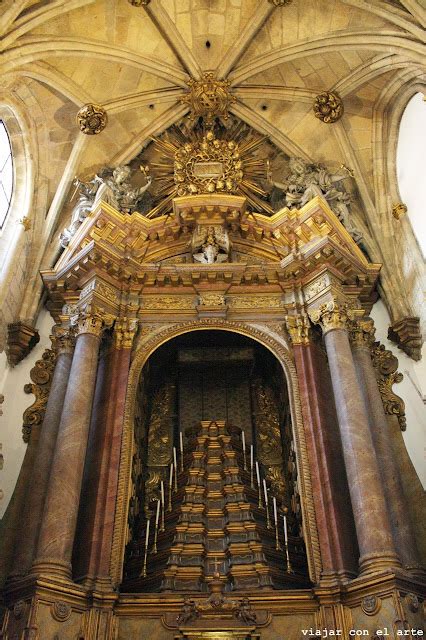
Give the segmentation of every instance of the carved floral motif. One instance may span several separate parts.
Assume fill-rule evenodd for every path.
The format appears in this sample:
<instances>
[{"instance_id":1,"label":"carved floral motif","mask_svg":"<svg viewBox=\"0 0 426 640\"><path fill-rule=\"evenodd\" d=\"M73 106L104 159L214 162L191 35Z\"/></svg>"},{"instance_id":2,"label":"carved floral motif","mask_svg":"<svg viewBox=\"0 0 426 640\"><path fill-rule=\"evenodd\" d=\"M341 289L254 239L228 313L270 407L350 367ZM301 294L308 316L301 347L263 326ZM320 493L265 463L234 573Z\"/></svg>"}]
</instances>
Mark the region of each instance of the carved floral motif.
<instances>
[{"instance_id":1,"label":"carved floral motif","mask_svg":"<svg viewBox=\"0 0 426 640\"><path fill-rule=\"evenodd\" d=\"M76 119L81 132L87 135L95 135L100 133L106 127L107 121L107 114L105 109L101 105L95 104L86 104L78 111Z\"/></svg>"},{"instance_id":2,"label":"carved floral motif","mask_svg":"<svg viewBox=\"0 0 426 640\"><path fill-rule=\"evenodd\" d=\"M343 103L340 97L336 93L330 92L324 92L316 96L313 107L314 113L316 117L325 123L335 123L343 116Z\"/></svg>"}]
</instances>

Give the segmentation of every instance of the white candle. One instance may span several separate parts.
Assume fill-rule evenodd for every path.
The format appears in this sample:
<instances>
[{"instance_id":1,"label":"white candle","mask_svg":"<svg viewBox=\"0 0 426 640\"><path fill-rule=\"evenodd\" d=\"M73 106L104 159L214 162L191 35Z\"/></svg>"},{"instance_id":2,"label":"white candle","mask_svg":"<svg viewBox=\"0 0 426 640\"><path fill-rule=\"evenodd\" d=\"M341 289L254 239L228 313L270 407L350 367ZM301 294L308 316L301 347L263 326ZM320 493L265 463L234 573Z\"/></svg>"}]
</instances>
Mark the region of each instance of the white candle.
<instances>
[{"instance_id":1,"label":"white candle","mask_svg":"<svg viewBox=\"0 0 426 640\"><path fill-rule=\"evenodd\" d=\"M257 483L259 487L260 485L260 477L259 464L257 460L255 464L256 469L256 473Z\"/></svg>"},{"instance_id":2,"label":"white candle","mask_svg":"<svg viewBox=\"0 0 426 640\"><path fill-rule=\"evenodd\" d=\"M160 500L157 500L157 506L156 513L155 526L157 529L158 525L160 512Z\"/></svg>"},{"instance_id":3,"label":"white candle","mask_svg":"<svg viewBox=\"0 0 426 640\"><path fill-rule=\"evenodd\" d=\"M161 497L161 502L162 508L164 511L165 502L164 485L164 483L162 479L161 481L160 487Z\"/></svg>"},{"instance_id":4,"label":"white candle","mask_svg":"<svg viewBox=\"0 0 426 640\"><path fill-rule=\"evenodd\" d=\"M246 448L245 433L246 432L242 431L242 445L244 456L246 455Z\"/></svg>"},{"instance_id":5,"label":"white candle","mask_svg":"<svg viewBox=\"0 0 426 640\"><path fill-rule=\"evenodd\" d=\"M184 453L183 444L183 436L182 432L179 433L180 441L180 451L182 458L183 456L183 451Z\"/></svg>"},{"instance_id":6,"label":"white candle","mask_svg":"<svg viewBox=\"0 0 426 640\"><path fill-rule=\"evenodd\" d=\"M251 470L253 470L254 462L254 452L253 445L250 445L250 464Z\"/></svg>"},{"instance_id":7,"label":"white candle","mask_svg":"<svg viewBox=\"0 0 426 640\"><path fill-rule=\"evenodd\" d=\"M273 498L273 502L274 518L274 522L276 526L277 524L277 503L275 495Z\"/></svg>"},{"instance_id":8,"label":"white candle","mask_svg":"<svg viewBox=\"0 0 426 640\"><path fill-rule=\"evenodd\" d=\"M147 519L146 529L145 546L146 550L148 547L149 536L150 524L150 519Z\"/></svg>"},{"instance_id":9,"label":"white candle","mask_svg":"<svg viewBox=\"0 0 426 640\"><path fill-rule=\"evenodd\" d=\"M263 479L263 485L265 501L265 505L269 504L268 503L268 495L267 490L266 481L267 480Z\"/></svg>"},{"instance_id":10,"label":"white candle","mask_svg":"<svg viewBox=\"0 0 426 640\"><path fill-rule=\"evenodd\" d=\"M172 462L170 465L169 483L169 486L172 487L173 477L173 470L174 466Z\"/></svg>"},{"instance_id":11,"label":"white candle","mask_svg":"<svg viewBox=\"0 0 426 640\"><path fill-rule=\"evenodd\" d=\"M173 460L175 469L177 469L177 460L176 447L173 447Z\"/></svg>"},{"instance_id":12,"label":"white candle","mask_svg":"<svg viewBox=\"0 0 426 640\"><path fill-rule=\"evenodd\" d=\"M286 546L288 542L287 521L285 514L283 517L284 533L284 535Z\"/></svg>"}]
</instances>

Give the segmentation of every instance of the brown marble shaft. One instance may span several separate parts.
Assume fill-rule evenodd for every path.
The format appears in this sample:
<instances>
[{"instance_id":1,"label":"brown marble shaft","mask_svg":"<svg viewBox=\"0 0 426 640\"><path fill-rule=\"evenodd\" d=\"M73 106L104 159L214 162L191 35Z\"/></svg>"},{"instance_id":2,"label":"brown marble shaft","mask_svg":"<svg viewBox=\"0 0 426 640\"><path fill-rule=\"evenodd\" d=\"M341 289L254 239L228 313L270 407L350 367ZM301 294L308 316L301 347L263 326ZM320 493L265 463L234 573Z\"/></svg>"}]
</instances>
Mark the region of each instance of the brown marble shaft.
<instances>
[{"instance_id":1,"label":"brown marble shaft","mask_svg":"<svg viewBox=\"0 0 426 640\"><path fill-rule=\"evenodd\" d=\"M31 479L34 467L34 461L37 451L40 434L40 426L32 426L30 439L26 449L23 461L13 493L3 517L0 522L0 587L3 585L13 568L14 552L21 545L26 543L22 538L21 516L24 505L25 497L31 486Z\"/></svg>"},{"instance_id":2,"label":"brown marble shaft","mask_svg":"<svg viewBox=\"0 0 426 640\"><path fill-rule=\"evenodd\" d=\"M25 534L25 543L18 546L15 553L14 566L14 574L26 574L31 567L34 558L47 490L55 445L70 372L72 359L72 352L63 352L58 354L50 390L49 397L43 422L31 477L31 486L27 492L21 519L21 526Z\"/></svg>"},{"instance_id":3,"label":"brown marble shaft","mask_svg":"<svg viewBox=\"0 0 426 640\"><path fill-rule=\"evenodd\" d=\"M406 508L406 499L404 495L397 457L393 447L379 389L378 387L369 347L357 344L353 344L353 355L360 386L362 390L367 410L370 428L384 488L386 500L388 506L395 546L404 565L408 567L419 567L419 560L416 542L413 532L410 516Z\"/></svg>"},{"instance_id":4,"label":"brown marble shaft","mask_svg":"<svg viewBox=\"0 0 426 640\"><path fill-rule=\"evenodd\" d=\"M98 578L109 576L113 537L119 473L122 434L123 436L125 402L131 357L131 348L120 349L115 379L116 390L115 401L111 418L111 432L110 455L107 474L105 476L106 491L105 496L105 506L103 514L103 519L97 533L99 541L99 551L97 573Z\"/></svg>"},{"instance_id":5,"label":"brown marble shaft","mask_svg":"<svg viewBox=\"0 0 426 640\"><path fill-rule=\"evenodd\" d=\"M124 407L130 363L130 348L120 349L111 344L101 356L99 365L87 452L81 502L73 558L73 565L76 577L80 580L84 580L87 585L102 582L105 587L110 586L109 572L117 491L121 444L124 416Z\"/></svg>"},{"instance_id":6,"label":"brown marble shaft","mask_svg":"<svg viewBox=\"0 0 426 640\"><path fill-rule=\"evenodd\" d=\"M347 482L334 402L330 398L332 394L331 382L326 361L325 355L316 344L294 345L294 355L298 378L305 432L310 463L312 483L322 562L322 580L331 579L335 577L349 578L355 576L357 572L358 549L354 522L350 504L349 490Z\"/></svg>"},{"instance_id":7,"label":"brown marble shaft","mask_svg":"<svg viewBox=\"0 0 426 640\"><path fill-rule=\"evenodd\" d=\"M383 569L387 567L400 567L400 562L395 551L380 474L374 449L366 411L354 364L347 331L341 327L326 333L324 337L329 363L343 449L360 553L360 569L361 573Z\"/></svg>"},{"instance_id":8,"label":"brown marble shaft","mask_svg":"<svg viewBox=\"0 0 426 640\"><path fill-rule=\"evenodd\" d=\"M71 558L79 504L81 486L96 375L100 338L92 333L81 333L77 338L58 434L38 543L37 556L33 566L33 571L39 573L58 574L67 578L71 578Z\"/></svg>"},{"instance_id":9,"label":"brown marble shaft","mask_svg":"<svg viewBox=\"0 0 426 640\"><path fill-rule=\"evenodd\" d=\"M407 450L400 427L397 415L388 415L387 420L389 437L392 441L392 446L395 453L395 461L399 468L404 494L406 497L406 510L409 515L414 526L414 533L416 540L422 566L426 568L426 498L424 489L422 483L417 474Z\"/></svg>"}]
</instances>

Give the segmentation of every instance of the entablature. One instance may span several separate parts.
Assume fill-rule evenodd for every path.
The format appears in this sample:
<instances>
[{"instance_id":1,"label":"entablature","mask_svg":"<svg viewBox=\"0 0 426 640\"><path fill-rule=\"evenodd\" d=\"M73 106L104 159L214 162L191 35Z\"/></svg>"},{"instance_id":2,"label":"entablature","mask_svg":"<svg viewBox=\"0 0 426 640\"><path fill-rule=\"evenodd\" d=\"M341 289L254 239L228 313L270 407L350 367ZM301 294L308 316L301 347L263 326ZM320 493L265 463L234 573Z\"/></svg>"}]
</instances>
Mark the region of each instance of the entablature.
<instances>
[{"instance_id":1,"label":"entablature","mask_svg":"<svg viewBox=\"0 0 426 640\"><path fill-rule=\"evenodd\" d=\"M271 216L247 212L244 197L217 195L211 196L191 196L175 199L173 214L149 219L138 213L124 215L102 201L80 227L54 268L42 272L43 280L49 292L53 316L60 317L64 305L96 305L116 316L132 299L133 313L149 317L154 313L196 316L204 305L200 301L206 294L218 296L228 315L257 311L262 315L281 317L297 308L317 304L319 296L341 294L354 303L372 306L373 292L381 265L370 263L324 201L317 196L300 210L283 209ZM222 262L205 263L193 261L188 246L194 228L209 228L210 223L226 229L233 247L239 254L238 262L232 262L232 252L226 255ZM187 260L178 260L185 253Z\"/></svg>"}]
</instances>

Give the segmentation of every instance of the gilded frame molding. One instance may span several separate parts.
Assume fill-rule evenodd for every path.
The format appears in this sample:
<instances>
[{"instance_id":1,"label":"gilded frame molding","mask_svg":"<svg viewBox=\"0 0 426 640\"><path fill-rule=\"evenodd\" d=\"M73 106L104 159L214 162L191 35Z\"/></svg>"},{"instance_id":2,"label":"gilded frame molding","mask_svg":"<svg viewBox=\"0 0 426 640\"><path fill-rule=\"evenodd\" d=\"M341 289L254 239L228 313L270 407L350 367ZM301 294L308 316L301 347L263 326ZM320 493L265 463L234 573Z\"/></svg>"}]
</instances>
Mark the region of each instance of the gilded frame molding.
<instances>
[{"instance_id":1,"label":"gilded frame molding","mask_svg":"<svg viewBox=\"0 0 426 640\"><path fill-rule=\"evenodd\" d=\"M114 586L121 582L126 540L128 509L131 487L131 469L132 465L134 412L138 382L143 368L151 354L164 343L180 335L193 331L213 329L232 332L247 336L267 348L278 360L282 366L288 387L300 488L304 532L310 578L314 584L319 582L322 566L317 525L316 520L308 455L303 423L297 374L291 353L288 347L283 325L275 323L249 323L241 321L228 321L216 317L169 324L153 325L145 326L138 337L129 374L126 396L114 528L110 565L110 573Z\"/></svg>"}]
</instances>

